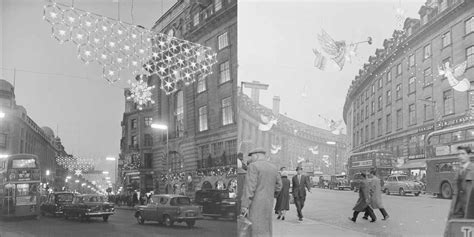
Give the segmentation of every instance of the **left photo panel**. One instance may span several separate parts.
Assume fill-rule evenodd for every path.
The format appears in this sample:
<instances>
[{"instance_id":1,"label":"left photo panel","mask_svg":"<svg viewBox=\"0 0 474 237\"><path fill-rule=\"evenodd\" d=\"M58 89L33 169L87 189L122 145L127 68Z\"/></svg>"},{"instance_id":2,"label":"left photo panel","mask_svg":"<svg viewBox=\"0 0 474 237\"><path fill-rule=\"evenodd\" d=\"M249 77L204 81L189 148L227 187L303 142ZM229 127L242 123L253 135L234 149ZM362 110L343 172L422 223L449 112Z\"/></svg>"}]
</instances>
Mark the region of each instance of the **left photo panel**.
<instances>
[{"instance_id":1,"label":"left photo panel","mask_svg":"<svg viewBox=\"0 0 474 237\"><path fill-rule=\"evenodd\" d=\"M237 0L0 0L0 236L157 236L237 236L237 217L239 213L237 197L237 162L238 158L237 125L238 112L237 63Z\"/></svg>"}]
</instances>

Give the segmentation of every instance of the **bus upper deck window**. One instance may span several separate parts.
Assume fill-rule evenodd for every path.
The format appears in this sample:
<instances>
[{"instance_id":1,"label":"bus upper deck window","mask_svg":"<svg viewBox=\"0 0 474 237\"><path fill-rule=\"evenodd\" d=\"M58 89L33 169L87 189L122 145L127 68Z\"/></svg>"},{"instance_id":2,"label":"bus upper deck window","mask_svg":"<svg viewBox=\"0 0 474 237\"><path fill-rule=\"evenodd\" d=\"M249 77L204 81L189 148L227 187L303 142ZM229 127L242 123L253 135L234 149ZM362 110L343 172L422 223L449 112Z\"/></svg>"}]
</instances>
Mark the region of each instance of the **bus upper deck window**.
<instances>
[{"instance_id":1,"label":"bus upper deck window","mask_svg":"<svg viewBox=\"0 0 474 237\"><path fill-rule=\"evenodd\" d=\"M428 143L430 145L435 145L439 144L439 135L434 135L430 137Z\"/></svg>"},{"instance_id":2,"label":"bus upper deck window","mask_svg":"<svg viewBox=\"0 0 474 237\"><path fill-rule=\"evenodd\" d=\"M452 136L452 140L455 141L460 141L465 140L465 131L456 131L458 132L453 132Z\"/></svg>"},{"instance_id":3,"label":"bus upper deck window","mask_svg":"<svg viewBox=\"0 0 474 237\"><path fill-rule=\"evenodd\" d=\"M470 129L466 131L466 139L474 139L474 129Z\"/></svg>"},{"instance_id":4,"label":"bus upper deck window","mask_svg":"<svg viewBox=\"0 0 474 237\"><path fill-rule=\"evenodd\" d=\"M441 134L440 137L440 143L450 143L452 139L452 133L444 133L446 134Z\"/></svg>"}]
</instances>

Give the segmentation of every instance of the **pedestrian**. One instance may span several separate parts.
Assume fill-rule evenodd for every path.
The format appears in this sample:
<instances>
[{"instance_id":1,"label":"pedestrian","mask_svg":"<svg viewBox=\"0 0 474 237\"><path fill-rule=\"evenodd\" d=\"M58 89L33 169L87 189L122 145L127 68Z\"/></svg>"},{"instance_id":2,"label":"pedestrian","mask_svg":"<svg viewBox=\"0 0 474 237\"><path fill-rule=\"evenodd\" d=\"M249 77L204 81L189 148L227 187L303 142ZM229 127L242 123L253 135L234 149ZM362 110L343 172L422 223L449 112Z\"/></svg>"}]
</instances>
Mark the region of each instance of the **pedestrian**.
<instances>
[{"instance_id":1,"label":"pedestrian","mask_svg":"<svg viewBox=\"0 0 474 237\"><path fill-rule=\"evenodd\" d=\"M243 153L241 152L239 152L237 162L237 196L237 210L240 210L241 208L241 199L243 195L243 185L244 187L247 166L244 166L244 163L246 163L243 158Z\"/></svg>"},{"instance_id":2,"label":"pedestrian","mask_svg":"<svg viewBox=\"0 0 474 237\"><path fill-rule=\"evenodd\" d=\"M274 207L275 213L277 215L281 214L279 212L279 207L278 200L275 204L275 209ZM279 173L281 178L281 175L284 170L285 171L286 171L286 167L281 167ZM275 195L275 198L277 198L278 194L277 192Z\"/></svg>"},{"instance_id":3,"label":"pedestrian","mask_svg":"<svg viewBox=\"0 0 474 237\"><path fill-rule=\"evenodd\" d=\"M303 221L302 209L303 209L306 197L306 188L310 193L310 184L308 179L306 175L301 174L303 173L302 167L298 166L296 169L297 173L297 175L292 178L292 193L294 198L294 202L296 206L298 215L299 221Z\"/></svg>"},{"instance_id":4,"label":"pedestrian","mask_svg":"<svg viewBox=\"0 0 474 237\"><path fill-rule=\"evenodd\" d=\"M289 208L289 201L290 195L289 197L290 182L288 179L288 172L286 171L281 171L282 188L280 192L278 192L277 199L275 207L278 213L278 215L277 219L285 220L285 215L287 210L288 212Z\"/></svg>"},{"instance_id":5,"label":"pedestrian","mask_svg":"<svg viewBox=\"0 0 474 237\"><path fill-rule=\"evenodd\" d=\"M354 210L353 215L353 217L348 217L350 221L356 222L357 217L360 212L368 212L370 217L371 217L371 222L375 222L376 221L376 217L372 209L369 205L370 201L369 193L369 189L367 180L366 175L365 173L361 173L361 180L359 186L359 198L356 203L356 204L353 209Z\"/></svg>"},{"instance_id":6,"label":"pedestrian","mask_svg":"<svg viewBox=\"0 0 474 237\"><path fill-rule=\"evenodd\" d=\"M379 209L382 215L383 215L383 219L381 220L386 220L390 217L389 216L384 207L382 201L381 181L380 180L376 175L376 171L375 170L371 170L369 175L369 179L368 183L369 185L370 201L370 205L373 210L378 209ZM364 215L363 219L368 220L369 212L366 211Z\"/></svg>"},{"instance_id":7,"label":"pedestrian","mask_svg":"<svg viewBox=\"0 0 474 237\"><path fill-rule=\"evenodd\" d=\"M257 236L261 237L266 236L272 236L272 205L275 192L280 192L282 184L280 176L277 167L268 161L265 156L265 150L261 148L258 148L251 151L248 155L251 156L246 175L243 189L243 193L241 201L241 212L243 216L247 216L252 223L251 232L251 236Z\"/></svg>"}]
</instances>

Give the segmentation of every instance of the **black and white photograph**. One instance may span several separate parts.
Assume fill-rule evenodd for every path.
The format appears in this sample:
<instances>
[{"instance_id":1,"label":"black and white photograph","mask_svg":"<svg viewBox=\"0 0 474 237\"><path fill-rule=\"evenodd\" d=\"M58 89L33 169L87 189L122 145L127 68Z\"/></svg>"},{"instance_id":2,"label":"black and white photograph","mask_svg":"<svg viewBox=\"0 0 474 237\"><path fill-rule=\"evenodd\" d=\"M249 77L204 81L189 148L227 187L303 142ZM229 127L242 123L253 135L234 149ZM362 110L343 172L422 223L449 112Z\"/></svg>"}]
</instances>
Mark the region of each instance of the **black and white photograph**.
<instances>
[{"instance_id":1,"label":"black and white photograph","mask_svg":"<svg viewBox=\"0 0 474 237\"><path fill-rule=\"evenodd\" d=\"M237 218L239 214L237 194L237 0L0 0L0 237L77 236L237 236Z\"/></svg>"}]
</instances>

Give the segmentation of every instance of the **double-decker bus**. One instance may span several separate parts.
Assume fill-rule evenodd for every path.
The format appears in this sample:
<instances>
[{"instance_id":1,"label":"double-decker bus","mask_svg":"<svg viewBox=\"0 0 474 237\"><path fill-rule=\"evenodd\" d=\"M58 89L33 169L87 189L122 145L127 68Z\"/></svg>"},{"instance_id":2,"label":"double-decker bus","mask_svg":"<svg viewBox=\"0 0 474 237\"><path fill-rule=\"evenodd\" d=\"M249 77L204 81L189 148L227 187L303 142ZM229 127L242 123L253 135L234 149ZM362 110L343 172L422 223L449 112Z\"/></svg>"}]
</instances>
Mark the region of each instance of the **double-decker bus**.
<instances>
[{"instance_id":1,"label":"double-decker bus","mask_svg":"<svg viewBox=\"0 0 474 237\"><path fill-rule=\"evenodd\" d=\"M396 160L390 151L380 150L371 150L363 152L353 153L349 156L348 166L348 176L351 188L352 189L356 190L358 185L357 184L361 178L358 174L362 172L368 174L371 170L375 170L378 177L383 180L390 175L392 171L396 164Z\"/></svg>"},{"instance_id":2,"label":"double-decker bus","mask_svg":"<svg viewBox=\"0 0 474 237\"><path fill-rule=\"evenodd\" d=\"M426 173L426 192L448 199L452 198L455 174L455 170L459 167L457 146L469 146L474 149L474 123L471 123L435 131L427 135L425 142L426 164L427 168Z\"/></svg>"},{"instance_id":3,"label":"double-decker bus","mask_svg":"<svg viewBox=\"0 0 474 237\"><path fill-rule=\"evenodd\" d=\"M41 174L39 160L37 156L32 154L17 154L4 158L0 158L0 216L5 217L12 217L29 216L38 217L40 210L40 190Z\"/></svg>"}]
</instances>

